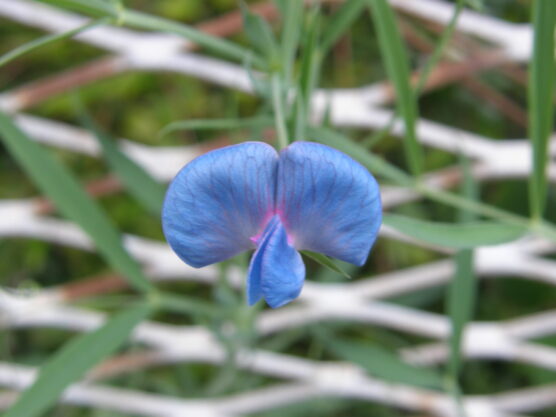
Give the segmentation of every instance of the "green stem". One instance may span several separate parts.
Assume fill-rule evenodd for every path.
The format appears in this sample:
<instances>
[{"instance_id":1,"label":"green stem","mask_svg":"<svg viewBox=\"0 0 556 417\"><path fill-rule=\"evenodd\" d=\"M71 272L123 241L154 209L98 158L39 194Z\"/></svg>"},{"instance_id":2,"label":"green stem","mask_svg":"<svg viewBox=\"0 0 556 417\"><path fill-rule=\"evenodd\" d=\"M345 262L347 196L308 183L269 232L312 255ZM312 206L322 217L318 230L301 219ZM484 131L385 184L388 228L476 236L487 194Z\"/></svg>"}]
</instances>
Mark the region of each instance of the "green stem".
<instances>
[{"instance_id":1,"label":"green stem","mask_svg":"<svg viewBox=\"0 0 556 417\"><path fill-rule=\"evenodd\" d=\"M288 146L289 142L287 132L283 111L282 92L281 93L280 79L278 74L273 74L271 79L272 89L272 101L274 113L274 117L277 135L278 143L278 148L282 149Z\"/></svg>"},{"instance_id":2,"label":"green stem","mask_svg":"<svg viewBox=\"0 0 556 417\"><path fill-rule=\"evenodd\" d=\"M414 88L414 93L417 98L417 100L422 93L425 85L431 73L442 57L444 51L453 34L459 16L465 4L464 0L457 0L455 11L447 25L441 34L437 44L422 70L421 70L416 84ZM389 135L399 116L398 110L395 110L386 126L373 134L364 141L365 147L370 148L374 147L379 142L388 135Z\"/></svg>"},{"instance_id":3,"label":"green stem","mask_svg":"<svg viewBox=\"0 0 556 417\"><path fill-rule=\"evenodd\" d=\"M82 32L99 25L110 23L111 19L107 17L95 20L66 32L47 35L34 40L12 50L1 56L0 57L0 67L17 58L27 53L46 45L56 41L72 37Z\"/></svg>"}]
</instances>

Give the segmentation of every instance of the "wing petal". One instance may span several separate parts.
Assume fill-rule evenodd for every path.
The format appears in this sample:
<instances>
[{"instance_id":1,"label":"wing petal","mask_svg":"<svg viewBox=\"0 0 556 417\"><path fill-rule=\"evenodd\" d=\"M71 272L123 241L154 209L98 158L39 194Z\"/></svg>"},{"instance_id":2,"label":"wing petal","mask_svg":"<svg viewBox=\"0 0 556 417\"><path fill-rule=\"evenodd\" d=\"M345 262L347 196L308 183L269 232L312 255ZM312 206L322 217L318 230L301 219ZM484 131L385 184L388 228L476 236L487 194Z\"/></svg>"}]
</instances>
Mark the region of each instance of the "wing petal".
<instances>
[{"instance_id":1,"label":"wing petal","mask_svg":"<svg viewBox=\"0 0 556 417\"><path fill-rule=\"evenodd\" d=\"M382 211L378 184L372 175L361 165L345 154L327 146L308 142L296 142L281 151L279 160L276 207L295 246L299 250L305 249L321 253L357 265L363 265L376 238L382 219Z\"/></svg>"},{"instance_id":2,"label":"wing petal","mask_svg":"<svg viewBox=\"0 0 556 417\"><path fill-rule=\"evenodd\" d=\"M254 246L251 238L261 232L267 222L273 214L278 154L270 145L259 142L246 142L209 152L197 158L185 166L173 180L167 192L162 213L163 230L169 244L182 260L193 267L200 267L222 261Z\"/></svg>"}]
</instances>

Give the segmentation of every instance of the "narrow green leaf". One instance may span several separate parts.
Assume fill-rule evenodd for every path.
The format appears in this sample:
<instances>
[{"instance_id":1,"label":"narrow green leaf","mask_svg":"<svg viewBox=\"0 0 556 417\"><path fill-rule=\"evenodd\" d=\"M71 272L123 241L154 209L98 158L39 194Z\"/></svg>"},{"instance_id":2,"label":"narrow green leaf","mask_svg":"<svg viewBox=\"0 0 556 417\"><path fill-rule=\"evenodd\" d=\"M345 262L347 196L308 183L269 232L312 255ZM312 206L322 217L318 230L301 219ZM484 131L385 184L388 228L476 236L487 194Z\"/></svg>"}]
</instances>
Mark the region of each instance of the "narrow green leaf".
<instances>
[{"instance_id":1,"label":"narrow green leaf","mask_svg":"<svg viewBox=\"0 0 556 417\"><path fill-rule=\"evenodd\" d=\"M414 90L417 97L419 96L428 79L434 68L439 62L448 43L452 37L459 17L464 7L464 0L456 0L456 3L452 17L442 32L440 37L435 47L427 61L421 70Z\"/></svg>"},{"instance_id":2,"label":"narrow green leaf","mask_svg":"<svg viewBox=\"0 0 556 417\"><path fill-rule=\"evenodd\" d=\"M191 314L197 316L203 316L215 317L219 316L219 311L216 305L189 297L168 293L157 293L153 302L160 310L168 311L186 314Z\"/></svg>"},{"instance_id":3,"label":"narrow green leaf","mask_svg":"<svg viewBox=\"0 0 556 417\"><path fill-rule=\"evenodd\" d=\"M475 279L473 271L473 249L462 249L455 255L456 273L450 284L448 299L448 312L451 320L452 326L450 341L450 359L448 365L448 373L456 380L461 366L461 343L464 329L467 323L469 322L474 305L475 291Z\"/></svg>"},{"instance_id":4,"label":"narrow green leaf","mask_svg":"<svg viewBox=\"0 0 556 417\"><path fill-rule=\"evenodd\" d=\"M304 7L303 2L287 0L279 3L283 21L281 39L281 62L285 84L289 86L292 84L292 76L296 54L298 47L301 31L303 25Z\"/></svg>"},{"instance_id":5,"label":"narrow green leaf","mask_svg":"<svg viewBox=\"0 0 556 417\"><path fill-rule=\"evenodd\" d=\"M60 211L67 217L81 226L96 245L97 249L114 268L125 276L134 287L142 291L147 291L153 288L134 259L127 253L122 244L121 237L99 206L86 194L70 172L39 145L30 139L14 125L8 116L0 112L0 135L7 149L23 168L42 192L51 199Z\"/></svg>"},{"instance_id":6,"label":"narrow green leaf","mask_svg":"<svg viewBox=\"0 0 556 417\"><path fill-rule=\"evenodd\" d=\"M346 272L341 269L333 260L326 256L319 253L309 251L305 250L302 250L301 253L315 261L321 265L351 280L351 276Z\"/></svg>"},{"instance_id":7,"label":"narrow green leaf","mask_svg":"<svg viewBox=\"0 0 556 417\"><path fill-rule=\"evenodd\" d=\"M416 98L421 94L423 89L427 82L431 73L442 57L446 47L453 35L456 25L458 19L464 6L464 0L457 0L452 17L442 32L436 45L420 72L417 82L413 90ZM385 138L391 131L394 126L399 115L397 110L392 116L386 126L369 136L364 142L366 148L370 149Z\"/></svg>"},{"instance_id":8,"label":"narrow green leaf","mask_svg":"<svg viewBox=\"0 0 556 417\"><path fill-rule=\"evenodd\" d=\"M312 13L310 17L310 21L307 33L305 37L306 39L303 46L303 56L302 56L300 73L299 88L305 107L308 107L312 93L318 83L318 69L320 68L321 52L318 45L321 33L321 28L320 15L316 13Z\"/></svg>"},{"instance_id":9,"label":"narrow green leaf","mask_svg":"<svg viewBox=\"0 0 556 417\"><path fill-rule=\"evenodd\" d=\"M459 375L462 364L462 342L465 328L472 318L472 314L475 303L477 282L473 268L474 251L470 249L462 249L456 253L454 258L456 269L455 274L448 287L447 310L452 326L449 340L450 356L446 367L448 378L448 390L453 397L460 417L467 416L463 407L462 394L459 382ZM462 168L463 174L462 195L472 200L476 200L479 195L478 187L472 175L469 160L462 156ZM474 221L477 217L472 213L461 209L458 215L462 224Z\"/></svg>"},{"instance_id":10,"label":"narrow green leaf","mask_svg":"<svg viewBox=\"0 0 556 417\"><path fill-rule=\"evenodd\" d=\"M351 341L332 341L328 340L326 345L337 355L341 358L350 362L358 365L364 369L372 376L385 379L394 382L429 388L440 388L442 385L442 379L440 375L431 369L411 365L404 362L397 356L387 350L377 346L366 343Z\"/></svg>"},{"instance_id":11,"label":"narrow green leaf","mask_svg":"<svg viewBox=\"0 0 556 417\"><path fill-rule=\"evenodd\" d=\"M289 139L285 119L285 111L283 97L283 91L281 81L279 74L276 73L271 76L272 96L272 105L274 116L274 120L277 137L278 148L283 149L289 145Z\"/></svg>"},{"instance_id":12,"label":"narrow green leaf","mask_svg":"<svg viewBox=\"0 0 556 417\"><path fill-rule=\"evenodd\" d=\"M479 221L471 223L460 224L433 222L415 219L401 215L391 214L385 214L383 217L383 223L408 236L437 245L452 248L462 249L483 246L495 245L515 240L522 236L527 231L525 227L514 226L497 222L485 221Z\"/></svg>"},{"instance_id":13,"label":"narrow green leaf","mask_svg":"<svg viewBox=\"0 0 556 417\"><path fill-rule=\"evenodd\" d=\"M553 127L554 107L553 101L554 95L554 52L555 48L554 33L556 21L556 3L552 0L538 0L533 3L533 20L534 34L533 56L529 72L528 96L529 135L533 145L533 172L530 178L529 189L531 218L538 220L542 217L546 203L548 183L547 184L548 140Z\"/></svg>"},{"instance_id":14,"label":"narrow green leaf","mask_svg":"<svg viewBox=\"0 0 556 417\"><path fill-rule=\"evenodd\" d=\"M278 57L278 46L272 30L266 20L260 16L250 11L243 1L241 1L240 6L243 18L245 32L252 46L265 56L271 66L274 64Z\"/></svg>"},{"instance_id":15,"label":"narrow green leaf","mask_svg":"<svg viewBox=\"0 0 556 417\"><path fill-rule=\"evenodd\" d=\"M370 153L363 147L352 141L340 133L326 128L317 128L311 127L307 129L307 135L310 139L327 145L335 148L349 155L367 168L372 174L381 176L399 185L407 185L411 184L411 178L405 173L398 168L379 157Z\"/></svg>"},{"instance_id":16,"label":"narrow green leaf","mask_svg":"<svg viewBox=\"0 0 556 417\"><path fill-rule=\"evenodd\" d=\"M296 140L302 139L301 136L308 124L308 111L312 95L314 90L318 84L319 71L322 59L322 55L319 46L319 42L321 30L319 14L314 9L309 18L307 33L302 37L305 39L302 50L301 63L297 93L295 97L295 122L294 126L295 130Z\"/></svg>"},{"instance_id":17,"label":"narrow green leaf","mask_svg":"<svg viewBox=\"0 0 556 417\"><path fill-rule=\"evenodd\" d=\"M156 216L160 216L165 195L165 187L121 151L113 139L100 129L88 115L84 114L84 125L92 132L93 132L102 148L105 158L111 169L122 182L131 195L135 198L150 212Z\"/></svg>"},{"instance_id":18,"label":"narrow green leaf","mask_svg":"<svg viewBox=\"0 0 556 417\"><path fill-rule=\"evenodd\" d=\"M366 4L366 0L351 0L343 3L340 8L332 17L326 26L326 31L323 33L321 45L321 50L323 55L327 53L344 33L353 23L363 11Z\"/></svg>"},{"instance_id":19,"label":"narrow green leaf","mask_svg":"<svg viewBox=\"0 0 556 417\"><path fill-rule=\"evenodd\" d=\"M35 381L30 388L23 392L17 401L6 413L3 417L32 417L44 415L48 408L52 406L67 387L72 383L82 378L88 370L115 351L124 343L135 326L147 317L149 310L146 304L140 304L117 314L106 322L103 326L91 332L75 337L54 354L41 369Z\"/></svg>"},{"instance_id":20,"label":"narrow green leaf","mask_svg":"<svg viewBox=\"0 0 556 417\"><path fill-rule=\"evenodd\" d=\"M409 60L397 26L394 13L387 0L367 0L373 12L372 16L376 28L379 44L388 75L394 86L396 94L397 107L405 122L405 138L404 142L406 158L411 171L416 176L421 174L423 167L423 151L416 137L416 121L418 116L417 101L410 84Z\"/></svg>"},{"instance_id":21,"label":"narrow green leaf","mask_svg":"<svg viewBox=\"0 0 556 417\"><path fill-rule=\"evenodd\" d=\"M88 23L66 32L46 35L18 47L8 52L0 57L0 67L17 58L25 54L48 44L64 39L72 37L75 35L94 27L110 22L110 18L103 18L88 22Z\"/></svg>"},{"instance_id":22,"label":"narrow green leaf","mask_svg":"<svg viewBox=\"0 0 556 417\"><path fill-rule=\"evenodd\" d=\"M257 116L257 117L238 119L203 119L185 120L173 122L167 125L159 132L159 136L163 136L176 131L185 130L209 130L232 129L251 128L272 126L273 122L272 117L266 116Z\"/></svg>"}]
</instances>

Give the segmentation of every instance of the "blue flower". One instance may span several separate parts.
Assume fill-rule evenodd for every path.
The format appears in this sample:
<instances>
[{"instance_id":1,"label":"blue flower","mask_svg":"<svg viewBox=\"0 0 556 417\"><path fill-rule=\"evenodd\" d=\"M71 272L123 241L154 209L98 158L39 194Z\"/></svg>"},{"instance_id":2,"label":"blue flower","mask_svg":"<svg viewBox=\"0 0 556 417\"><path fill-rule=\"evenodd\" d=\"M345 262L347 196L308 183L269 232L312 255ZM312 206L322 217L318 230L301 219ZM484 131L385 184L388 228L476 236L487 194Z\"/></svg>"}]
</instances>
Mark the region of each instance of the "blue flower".
<instances>
[{"instance_id":1,"label":"blue flower","mask_svg":"<svg viewBox=\"0 0 556 417\"><path fill-rule=\"evenodd\" d=\"M286 304L299 296L305 277L305 266L298 250L308 250L321 253L359 266L363 265L376 238L382 217L379 189L376 181L366 169L348 156L328 146L307 142L295 142L278 153L270 146L261 142L248 142L208 152L189 163L178 173L167 191L162 214L163 229L168 243L184 262L194 267L201 267L225 260L246 250L255 249L248 271L247 292L248 303L252 305L262 298L273 308Z\"/></svg>"}]
</instances>

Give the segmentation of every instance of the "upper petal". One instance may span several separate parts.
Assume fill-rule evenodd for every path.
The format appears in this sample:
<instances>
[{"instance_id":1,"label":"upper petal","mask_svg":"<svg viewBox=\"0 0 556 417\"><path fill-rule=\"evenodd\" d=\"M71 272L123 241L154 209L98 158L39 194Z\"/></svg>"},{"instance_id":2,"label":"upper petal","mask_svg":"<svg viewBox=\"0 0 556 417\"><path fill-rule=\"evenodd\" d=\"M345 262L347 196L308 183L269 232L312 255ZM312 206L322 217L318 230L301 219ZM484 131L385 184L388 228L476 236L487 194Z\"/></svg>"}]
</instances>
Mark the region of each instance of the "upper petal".
<instances>
[{"instance_id":1,"label":"upper petal","mask_svg":"<svg viewBox=\"0 0 556 417\"><path fill-rule=\"evenodd\" d=\"M372 175L361 165L345 154L327 146L308 142L296 142L281 151L279 160L276 207L296 248L318 252L358 265L364 264L377 235L382 220L382 211L378 184Z\"/></svg>"},{"instance_id":2,"label":"upper petal","mask_svg":"<svg viewBox=\"0 0 556 417\"><path fill-rule=\"evenodd\" d=\"M251 237L259 233L273 213L278 154L270 145L259 142L246 142L209 152L197 158L188 164L179 172L170 185L166 195L162 215L163 230L169 244L182 260L191 266L200 267L224 260L252 247Z\"/></svg>"}]
</instances>

